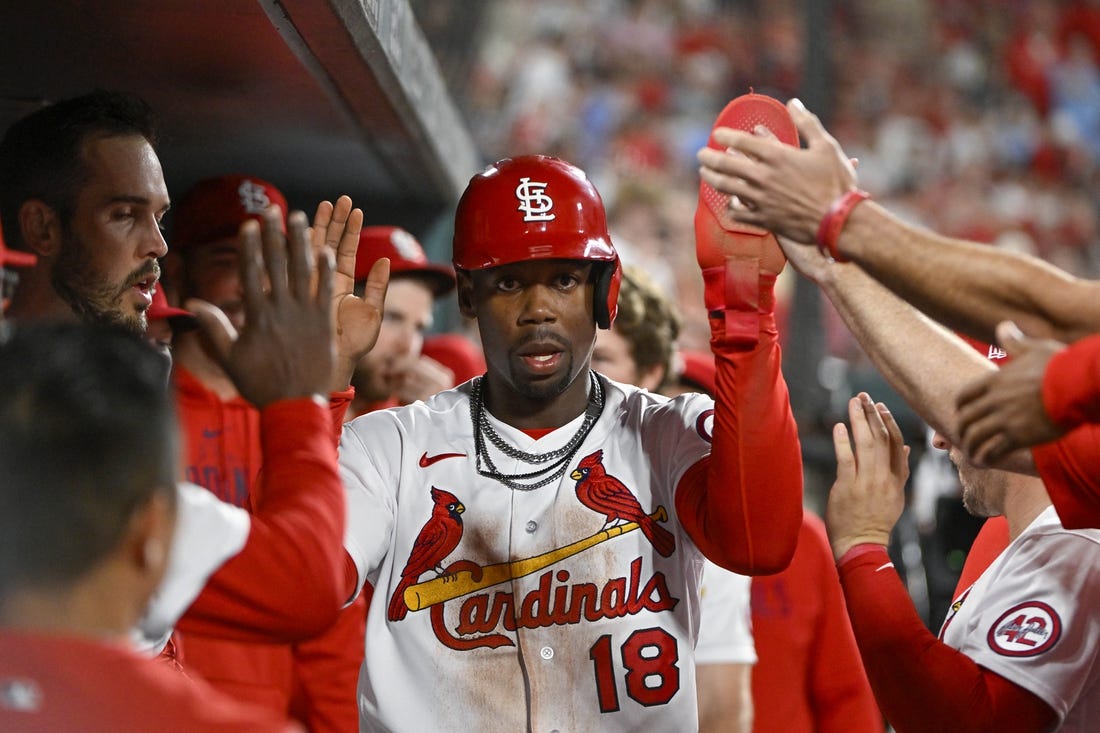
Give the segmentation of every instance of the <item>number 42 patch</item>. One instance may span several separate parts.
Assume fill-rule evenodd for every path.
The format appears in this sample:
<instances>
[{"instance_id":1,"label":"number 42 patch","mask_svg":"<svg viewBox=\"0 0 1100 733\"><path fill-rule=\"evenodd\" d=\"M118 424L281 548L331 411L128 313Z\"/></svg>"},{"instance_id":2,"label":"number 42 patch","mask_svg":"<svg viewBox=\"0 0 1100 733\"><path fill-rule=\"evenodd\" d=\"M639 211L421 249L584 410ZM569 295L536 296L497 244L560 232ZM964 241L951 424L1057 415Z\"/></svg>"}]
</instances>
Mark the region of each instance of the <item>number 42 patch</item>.
<instances>
[{"instance_id":1,"label":"number 42 patch","mask_svg":"<svg viewBox=\"0 0 1100 733\"><path fill-rule=\"evenodd\" d=\"M990 648L998 654L1015 657L1028 657L1040 654L1050 649L1059 640L1062 630L1062 623L1058 613L1050 606L1037 600L1019 604L1002 614L990 628L987 639Z\"/></svg>"}]
</instances>

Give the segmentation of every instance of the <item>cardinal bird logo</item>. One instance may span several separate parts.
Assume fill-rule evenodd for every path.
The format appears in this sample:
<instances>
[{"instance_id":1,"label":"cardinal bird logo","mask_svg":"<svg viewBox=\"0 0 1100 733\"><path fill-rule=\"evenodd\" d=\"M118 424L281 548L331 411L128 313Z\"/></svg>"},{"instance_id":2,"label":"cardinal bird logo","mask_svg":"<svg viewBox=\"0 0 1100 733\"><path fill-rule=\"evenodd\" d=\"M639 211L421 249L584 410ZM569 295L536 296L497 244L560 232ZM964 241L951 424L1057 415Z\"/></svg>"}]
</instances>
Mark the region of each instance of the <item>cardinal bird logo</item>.
<instances>
[{"instance_id":1,"label":"cardinal bird logo","mask_svg":"<svg viewBox=\"0 0 1100 733\"><path fill-rule=\"evenodd\" d=\"M388 620L398 621L404 618L409 610L404 598L405 590L416 583L423 573L433 569L440 577L446 574L441 563L457 546L463 534L463 524L461 515L465 510L464 505L450 492L432 487L431 492L433 503L432 514L420 531L411 549L409 558L401 574L401 579L392 595L388 610Z\"/></svg>"},{"instance_id":2,"label":"cardinal bird logo","mask_svg":"<svg viewBox=\"0 0 1100 733\"><path fill-rule=\"evenodd\" d=\"M607 518L606 526L617 521L636 523L657 552L667 558L675 549L675 537L644 512L638 500L622 482L613 476L607 474L602 463L603 450L598 450L580 460L577 468L569 476L576 481L576 494L581 503L596 512L605 514Z\"/></svg>"}]
</instances>

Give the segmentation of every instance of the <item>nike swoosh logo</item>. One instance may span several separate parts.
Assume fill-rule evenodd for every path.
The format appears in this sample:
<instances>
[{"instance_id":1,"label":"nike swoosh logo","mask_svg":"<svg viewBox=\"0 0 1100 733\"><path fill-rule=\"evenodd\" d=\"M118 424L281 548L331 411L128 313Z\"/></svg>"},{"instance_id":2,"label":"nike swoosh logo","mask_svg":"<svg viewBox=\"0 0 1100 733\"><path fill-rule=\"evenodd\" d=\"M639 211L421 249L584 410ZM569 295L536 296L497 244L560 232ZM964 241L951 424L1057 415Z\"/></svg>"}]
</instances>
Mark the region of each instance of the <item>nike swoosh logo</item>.
<instances>
[{"instance_id":1,"label":"nike swoosh logo","mask_svg":"<svg viewBox=\"0 0 1100 733\"><path fill-rule=\"evenodd\" d=\"M439 461L444 459L458 457L466 457L466 453L443 453L432 456L429 457L426 452L419 458L419 467L426 468Z\"/></svg>"}]
</instances>

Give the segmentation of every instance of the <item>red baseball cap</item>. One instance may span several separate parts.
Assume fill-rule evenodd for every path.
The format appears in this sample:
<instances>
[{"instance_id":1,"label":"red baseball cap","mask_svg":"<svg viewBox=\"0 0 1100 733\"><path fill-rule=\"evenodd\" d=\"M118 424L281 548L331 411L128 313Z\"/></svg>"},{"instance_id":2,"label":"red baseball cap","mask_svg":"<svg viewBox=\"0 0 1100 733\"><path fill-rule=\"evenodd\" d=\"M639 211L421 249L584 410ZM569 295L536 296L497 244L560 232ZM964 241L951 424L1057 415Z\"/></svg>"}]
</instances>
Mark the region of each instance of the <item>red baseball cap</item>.
<instances>
[{"instance_id":1,"label":"red baseball cap","mask_svg":"<svg viewBox=\"0 0 1100 733\"><path fill-rule=\"evenodd\" d=\"M158 287L153 291L152 303L146 312L147 320L154 320L167 319L172 329L185 331L197 328L199 324L195 316L189 311L169 305L162 289Z\"/></svg>"},{"instance_id":2,"label":"red baseball cap","mask_svg":"<svg viewBox=\"0 0 1100 733\"><path fill-rule=\"evenodd\" d=\"M429 261L417 239L405 229L391 226L369 226L362 229L356 257L355 282L365 280L374 262L383 257L389 257L391 265L390 270L391 276L412 275L421 276L428 281L435 297L447 294L455 288L456 280L453 267Z\"/></svg>"},{"instance_id":3,"label":"red baseball cap","mask_svg":"<svg viewBox=\"0 0 1100 733\"><path fill-rule=\"evenodd\" d=\"M172 247L181 250L237 235L241 224L250 219L259 220L270 205L277 205L282 213L282 230L286 232L287 202L284 196L274 185L257 177L234 174L205 179L191 187L173 211L173 226Z\"/></svg>"},{"instance_id":4,"label":"red baseball cap","mask_svg":"<svg viewBox=\"0 0 1100 733\"><path fill-rule=\"evenodd\" d=\"M35 266L37 259L34 254L7 248L2 237L2 231L0 231L0 267L24 268Z\"/></svg>"},{"instance_id":5,"label":"red baseball cap","mask_svg":"<svg viewBox=\"0 0 1100 733\"><path fill-rule=\"evenodd\" d=\"M452 333L442 333L425 338L422 348L422 354L441 363L453 372L456 386L484 373L487 367L483 354L479 346L460 334Z\"/></svg>"}]
</instances>

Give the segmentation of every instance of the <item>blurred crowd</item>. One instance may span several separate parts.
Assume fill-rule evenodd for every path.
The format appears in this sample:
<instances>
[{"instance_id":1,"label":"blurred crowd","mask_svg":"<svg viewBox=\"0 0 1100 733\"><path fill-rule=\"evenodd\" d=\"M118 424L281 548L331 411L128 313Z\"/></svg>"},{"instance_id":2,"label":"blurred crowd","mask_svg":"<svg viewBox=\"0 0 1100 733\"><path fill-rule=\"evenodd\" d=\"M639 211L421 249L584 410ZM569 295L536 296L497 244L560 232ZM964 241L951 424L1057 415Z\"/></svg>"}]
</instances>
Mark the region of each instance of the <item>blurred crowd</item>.
<instances>
[{"instance_id":1,"label":"blurred crowd","mask_svg":"<svg viewBox=\"0 0 1100 733\"><path fill-rule=\"evenodd\" d=\"M748 0L517 0L483 3L479 40L455 91L486 161L523 153L559 154L586 169L605 198L612 235L626 262L645 268L672 297L684 319L679 344L686 351L706 349L707 329L691 225L698 184L696 150L705 144L715 117L728 100L752 90L784 100L800 95L822 119L847 152L859 160L860 184L902 218L935 231L1041 257L1082 278L1100 275L1100 221L1095 196L1100 135L1100 2L1085 0L982 2L978 0L864 0L818 4L828 21L816 25L813 2ZM914 495L896 555L908 557L910 593L937 626L978 523L960 510L955 475L940 450L925 453L924 424L886 384L825 299L810 312L794 312L795 275L788 267L777 289L782 339L824 331L819 366L806 369L831 396L802 421L810 506L820 508L833 471L829 428L853 389L885 394L915 452ZM439 33L431 14L421 13L428 34Z\"/></svg>"},{"instance_id":2,"label":"blurred crowd","mask_svg":"<svg viewBox=\"0 0 1100 733\"><path fill-rule=\"evenodd\" d=\"M1094 189L1100 145L1100 3L1083 0L980 2L973 0L854 1L834 4L823 35L829 81L816 111L847 151L859 158L861 184L907 219L936 230L1039 255L1075 274L1092 276L1100 272L1100 241ZM716 114L728 100L751 89L783 100L807 92L808 4L791 0L565 0L553 3L519 0L485 4L479 42L458 98L486 161L523 153L554 153L577 163L593 177L608 204L613 236L629 260L661 275L685 314L685 347L705 346L699 282L692 260L691 220L697 179L694 151L704 144ZM854 347L842 329L831 329L830 350L844 357Z\"/></svg>"}]
</instances>

